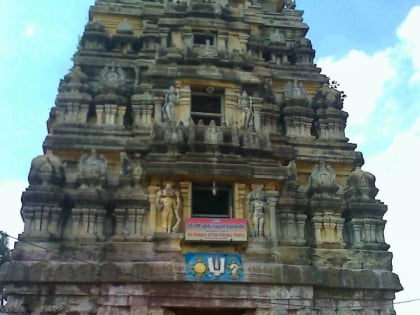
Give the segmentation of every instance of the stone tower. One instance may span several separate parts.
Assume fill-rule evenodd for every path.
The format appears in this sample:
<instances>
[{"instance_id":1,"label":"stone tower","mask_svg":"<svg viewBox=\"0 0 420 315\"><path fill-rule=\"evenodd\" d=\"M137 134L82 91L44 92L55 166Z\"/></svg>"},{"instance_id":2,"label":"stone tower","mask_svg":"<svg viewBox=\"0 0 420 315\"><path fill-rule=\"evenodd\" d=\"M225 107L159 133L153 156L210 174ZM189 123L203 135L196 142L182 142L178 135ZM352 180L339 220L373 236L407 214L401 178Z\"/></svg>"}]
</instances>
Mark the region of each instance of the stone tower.
<instances>
[{"instance_id":1,"label":"stone tower","mask_svg":"<svg viewBox=\"0 0 420 315\"><path fill-rule=\"evenodd\" d=\"M386 206L376 198L375 176L361 169L364 157L345 136L347 114L343 109L344 94L313 63L315 52L306 36L308 29L293 1L187 0L97 0L90 13L72 69L60 82L56 102L48 120L48 134L43 145L45 154L33 159L29 174L29 186L23 194L21 212L25 225L13 252L13 260L1 267L0 276L8 297L7 314L92 314L147 315L234 314L259 315L350 314L393 315L393 295L402 288L396 275L392 273L392 256L384 239Z\"/></svg>"}]
</instances>

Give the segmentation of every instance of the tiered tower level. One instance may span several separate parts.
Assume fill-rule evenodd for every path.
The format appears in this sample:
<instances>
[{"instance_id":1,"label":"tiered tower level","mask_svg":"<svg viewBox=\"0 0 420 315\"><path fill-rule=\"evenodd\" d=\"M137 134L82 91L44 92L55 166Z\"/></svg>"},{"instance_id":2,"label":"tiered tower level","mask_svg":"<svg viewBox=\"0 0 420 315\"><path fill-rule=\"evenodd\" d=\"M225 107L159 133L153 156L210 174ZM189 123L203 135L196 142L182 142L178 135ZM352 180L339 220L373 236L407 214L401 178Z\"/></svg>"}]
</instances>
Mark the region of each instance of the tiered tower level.
<instances>
[{"instance_id":1,"label":"tiered tower level","mask_svg":"<svg viewBox=\"0 0 420 315\"><path fill-rule=\"evenodd\" d=\"M59 84L57 99L48 119L48 134L43 145L45 154L34 159L29 174L29 186L23 194L21 212L25 225L13 252L12 261L2 266L1 276L8 298L8 314L178 314L294 314L354 314L393 315L393 295L402 288L396 275L392 273L392 256L384 239L386 205L376 199L375 176L361 169L364 157L345 136L347 113L342 109L345 96L313 63L315 52L306 36L308 29L293 1L188 0L184 1L97 0L90 10L89 20L74 58L74 66Z\"/></svg>"}]
</instances>

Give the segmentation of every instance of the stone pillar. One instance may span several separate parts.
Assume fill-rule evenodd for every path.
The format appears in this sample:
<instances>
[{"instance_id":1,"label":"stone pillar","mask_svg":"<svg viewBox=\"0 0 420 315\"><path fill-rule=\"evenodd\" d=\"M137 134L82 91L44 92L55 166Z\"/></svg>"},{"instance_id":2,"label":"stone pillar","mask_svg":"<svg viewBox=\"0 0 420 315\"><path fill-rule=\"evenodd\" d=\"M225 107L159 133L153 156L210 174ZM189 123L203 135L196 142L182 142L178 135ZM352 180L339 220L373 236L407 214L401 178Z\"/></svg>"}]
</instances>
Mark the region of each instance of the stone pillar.
<instances>
[{"instance_id":1,"label":"stone pillar","mask_svg":"<svg viewBox=\"0 0 420 315\"><path fill-rule=\"evenodd\" d=\"M47 228L47 232L54 236L59 236L59 235L61 231L59 231L58 220L61 212L61 208L52 206L49 210L50 211L49 216L48 224Z\"/></svg>"},{"instance_id":2,"label":"stone pillar","mask_svg":"<svg viewBox=\"0 0 420 315\"><path fill-rule=\"evenodd\" d=\"M270 219L271 239L273 242L277 242L278 238L276 211L276 210L279 198L279 192L277 191L266 191L268 198L268 204Z\"/></svg>"},{"instance_id":3,"label":"stone pillar","mask_svg":"<svg viewBox=\"0 0 420 315\"><path fill-rule=\"evenodd\" d=\"M217 39L217 47L218 51L228 51L227 43L228 33L225 31L219 31Z\"/></svg>"},{"instance_id":4,"label":"stone pillar","mask_svg":"<svg viewBox=\"0 0 420 315\"><path fill-rule=\"evenodd\" d=\"M183 39L185 47L185 48L189 47L187 48L192 48L193 46L193 34L189 31L185 31L183 34Z\"/></svg>"},{"instance_id":5,"label":"stone pillar","mask_svg":"<svg viewBox=\"0 0 420 315\"><path fill-rule=\"evenodd\" d=\"M190 85L185 85L181 87L180 87L178 93L179 91L179 102L175 107L174 116L175 114L176 121L183 121L185 125L188 125L189 123L190 114L191 110L191 89Z\"/></svg>"},{"instance_id":6,"label":"stone pillar","mask_svg":"<svg viewBox=\"0 0 420 315\"><path fill-rule=\"evenodd\" d=\"M345 132L346 122L348 115L345 111L343 111L333 108L328 108L326 109L318 109L316 112L318 123L319 130L318 131L318 135L319 139L326 140L345 140Z\"/></svg>"},{"instance_id":7,"label":"stone pillar","mask_svg":"<svg viewBox=\"0 0 420 315\"><path fill-rule=\"evenodd\" d=\"M148 235L152 238L155 232L156 232L156 227L158 223L157 220L158 213L157 215L156 199L156 195L159 190L159 187L155 186L149 186L148 189L149 194L150 210L149 222L148 227L149 227L148 231Z\"/></svg>"},{"instance_id":8,"label":"stone pillar","mask_svg":"<svg viewBox=\"0 0 420 315\"><path fill-rule=\"evenodd\" d=\"M104 112L104 105L96 105L96 116L97 118L96 125L102 125L104 120L103 114Z\"/></svg>"},{"instance_id":9,"label":"stone pillar","mask_svg":"<svg viewBox=\"0 0 420 315\"><path fill-rule=\"evenodd\" d=\"M90 218L91 222L93 222L92 226L89 227L89 233L94 235L99 238L102 239L104 238L104 232L105 214L105 210L103 209L91 209L90 212Z\"/></svg>"},{"instance_id":10,"label":"stone pillar","mask_svg":"<svg viewBox=\"0 0 420 315\"><path fill-rule=\"evenodd\" d=\"M132 237L139 237L143 235L142 227L145 210L144 209L136 208L131 208L129 209L128 210L128 228L129 236Z\"/></svg>"},{"instance_id":11,"label":"stone pillar","mask_svg":"<svg viewBox=\"0 0 420 315\"><path fill-rule=\"evenodd\" d=\"M81 104L80 107L80 111L79 122L84 123L88 122L87 121L89 106L88 104Z\"/></svg>"},{"instance_id":12,"label":"stone pillar","mask_svg":"<svg viewBox=\"0 0 420 315\"><path fill-rule=\"evenodd\" d=\"M116 125L121 126L125 125L124 124L124 118L126 111L126 107L124 106L118 106L117 110L116 121Z\"/></svg>"},{"instance_id":13,"label":"stone pillar","mask_svg":"<svg viewBox=\"0 0 420 315\"><path fill-rule=\"evenodd\" d=\"M132 107L133 117L133 125L136 126L140 126L141 124L141 106L139 105L134 105L133 103Z\"/></svg>"},{"instance_id":14,"label":"stone pillar","mask_svg":"<svg viewBox=\"0 0 420 315\"><path fill-rule=\"evenodd\" d=\"M24 233L25 235L29 235L32 233L34 225L35 219L33 208L32 206L24 206L22 209L22 215L24 222Z\"/></svg>"},{"instance_id":15,"label":"stone pillar","mask_svg":"<svg viewBox=\"0 0 420 315\"><path fill-rule=\"evenodd\" d=\"M118 106L114 104L106 104L105 106L104 104L105 118L105 124L108 125L114 125Z\"/></svg>"},{"instance_id":16,"label":"stone pillar","mask_svg":"<svg viewBox=\"0 0 420 315\"><path fill-rule=\"evenodd\" d=\"M247 34L239 34L240 50L241 53L245 53L247 50L247 46L249 35Z\"/></svg>"},{"instance_id":17,"label":"stone pillar","mask_svg":"<svg viewBox=\"0 0 420 315\"><path fill-rule=\"evenodd\" d=\"M154 121L157 122L162 122L162 114L161 110L162 102L163 101L162 97L156 97L154 100L154 105L155 103L154 110Z\"/></svg>"},{"instance_id":18,"label":"stone pillar","mask_svg":"<svg viewBox=\"0 0 420 315\"><path fill-rule=\"evenodd\" d=\"M261 115L262 103L263 99L258 97L253 97L252 99L253 103L254 117L253 116L255 130L258 132L261 131Z\"/></svg>"},{"instance_id":19,"label":"stone pillar","mask_svg":"<svg viewBox=\"0 0 420 315\"><path fill-rule=\"evenodd\" d=\"M297 234L298 241L304 243L306 242L305 237L305 232L306 220L307 216L304 214L297 214L296 216L297 224L297 228L298 236Z\"/></svg>"},{"instance_id":20,"label":"stone pillar","mask_svg":"<svg viewBox=\"0 0 420 315\"><path fill-rule=\"evenodd\" d=\"M159 34L161 41L160 43L161 47L166 48L167 46L167 40L169 29L170 28L159 28ZM171 36L170 33L169 36Z\"/></svg>"},{"instance_id":21,"label":"stone pillar","mask_svg":"<svg viewBox=\"0 0 420 315\"><path fill-rule=\"evenodd\" d=\"M57 105L55 109L56 117L56 122L59 123L64 123L65 121L65 107L63 106Z\"/></svg>"},{"instance_id":22,"label":"stone pillar","mask_svg":"<svg viewBox=\"0 0 420 315\"><path fill-rule=\"evenodd\" d=\"M153 104L147 104L145 108L145 117L144 121L145 125L151 125L152 123L152 117L154 106Z\"/></svg>"},{"instance_id":23,"label":"stone pillar","mask_svg":"<svg viewBox=\"0 0 420 315\"><path fill-rule=\"evenodd\" d=\"M296 105L297 106L286 106L284 110L284 119L285 123L286 135L290 137L294 137L313 138L311 134L311 130L313 121L313 112L310 108Z\"/></svg>"},{"instance_id":24,"label":"stone pillar","mask_svg":"<svg viewBox=\"0 0 420 315\"><path fill-rule=\"evenodd\" d=\"M123 238L128 234L127 209L123 208L115 208L116 227L115 228L115 238Z\"/></svg>"}]
</instances>

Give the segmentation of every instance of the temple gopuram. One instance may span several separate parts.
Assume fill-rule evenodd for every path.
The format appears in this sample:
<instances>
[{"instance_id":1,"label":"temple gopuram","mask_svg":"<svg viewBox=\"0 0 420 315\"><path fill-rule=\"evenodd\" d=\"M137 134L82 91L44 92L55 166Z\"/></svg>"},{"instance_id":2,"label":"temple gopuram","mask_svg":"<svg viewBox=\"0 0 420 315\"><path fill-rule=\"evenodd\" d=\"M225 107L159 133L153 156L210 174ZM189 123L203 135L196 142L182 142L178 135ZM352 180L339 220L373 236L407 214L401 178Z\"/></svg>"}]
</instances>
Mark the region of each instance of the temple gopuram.
<instances>
[{"instance_id":1,"label":"temple gopuram","mask_svg":"<svg viewBox=\"0 0 420 315\"><path fill-rule=\"evenodd\" d=\"M315 51L306 35L309 29L294 1L196 0L97 0L92 7L71 69L59 83L56 101L47 120L48 133L43 144L44 155L33 158L28 176L29 186L23 193L21 213L25 228L14 248L11 260L0 268L0 278L7 297L6 314L77 315L196 315L334 315L393 315L395 293L402 289L397 275L392 272L392 255L384 238L386 205L376 198L375 175L362 170L363 156L344 134L348 113L343 110L345 95L314 63Z\"/></svg>"}]
</instances>

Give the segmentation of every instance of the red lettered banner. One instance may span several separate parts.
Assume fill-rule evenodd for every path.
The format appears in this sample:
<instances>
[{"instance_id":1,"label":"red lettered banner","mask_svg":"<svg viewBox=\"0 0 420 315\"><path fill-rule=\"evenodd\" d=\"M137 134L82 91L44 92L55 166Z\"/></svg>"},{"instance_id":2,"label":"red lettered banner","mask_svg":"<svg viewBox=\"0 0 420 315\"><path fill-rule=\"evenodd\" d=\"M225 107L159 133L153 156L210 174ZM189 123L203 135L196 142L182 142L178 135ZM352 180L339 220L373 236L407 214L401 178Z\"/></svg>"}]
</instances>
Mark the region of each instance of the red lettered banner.
<instances>
[{"instance_id":1,"label":"red lettered banner","mask_svg":"<svg viewBox=\"0 0 420 315\"><path fill-rule=\"evenodd\" d=\"M185 240L198 241L247 241L247 223L246 219L233 219L211 218L187 218L185 222Z\"/></svg>"}]
</instances>

